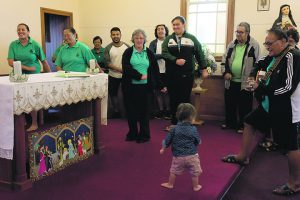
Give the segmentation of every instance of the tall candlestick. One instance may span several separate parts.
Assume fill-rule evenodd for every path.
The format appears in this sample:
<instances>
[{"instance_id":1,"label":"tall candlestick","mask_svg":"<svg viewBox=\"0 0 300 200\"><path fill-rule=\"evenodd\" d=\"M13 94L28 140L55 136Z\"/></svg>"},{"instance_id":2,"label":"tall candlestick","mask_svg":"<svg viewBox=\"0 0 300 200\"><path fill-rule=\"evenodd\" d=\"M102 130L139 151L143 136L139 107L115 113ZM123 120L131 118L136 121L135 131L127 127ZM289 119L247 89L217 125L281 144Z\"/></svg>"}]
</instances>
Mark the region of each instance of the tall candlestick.
<instances>
[{"instance_id":1,"label":"tall candlestick","mask_svg":"<svg viewBox=\"0 0 300 200\"><path fill-rule=\"evenodd\" d=\"M13 68L15 76L16 75L22 75L22 72L21 61L14 61L13 64Z\"/></svg>"}]
</instances>

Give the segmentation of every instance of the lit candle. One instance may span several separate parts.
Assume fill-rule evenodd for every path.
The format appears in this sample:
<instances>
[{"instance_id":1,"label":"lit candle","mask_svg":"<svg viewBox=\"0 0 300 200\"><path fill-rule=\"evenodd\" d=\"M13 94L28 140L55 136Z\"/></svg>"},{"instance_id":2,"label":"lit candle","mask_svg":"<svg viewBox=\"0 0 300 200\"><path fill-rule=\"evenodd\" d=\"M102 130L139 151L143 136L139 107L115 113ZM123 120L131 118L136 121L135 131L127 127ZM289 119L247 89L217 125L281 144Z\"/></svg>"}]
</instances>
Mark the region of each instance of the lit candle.
<instances>
[{"instance_id":1,"label":"lit candle","mask_svg":"<svg viewBox=\"0 0 300 200\"><path fill-rule=\"evenodd\" d=\"M14 74L17 75L22 75L21 61L15 61L13 62L13 66Z\"/></svg>"},{"instance_id":2,"label":"lit candle","mask_svg":"<svg viewBox=\"0 0 300 200\"><path fill-rule=\"evenodd\" d=\"M89 62L90 65L90 69L94 70L96 65L95 66L96 62L95 64L95 59L91 59Z\"/></svg>"}]
</instances>

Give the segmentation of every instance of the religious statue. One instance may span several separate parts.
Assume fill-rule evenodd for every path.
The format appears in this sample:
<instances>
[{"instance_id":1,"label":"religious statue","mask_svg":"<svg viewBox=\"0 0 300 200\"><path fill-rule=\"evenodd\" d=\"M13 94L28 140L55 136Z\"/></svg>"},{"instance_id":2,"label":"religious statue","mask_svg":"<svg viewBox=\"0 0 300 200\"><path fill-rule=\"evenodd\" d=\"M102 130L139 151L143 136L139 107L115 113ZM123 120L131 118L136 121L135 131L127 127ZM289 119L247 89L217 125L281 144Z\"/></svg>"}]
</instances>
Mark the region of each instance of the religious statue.
<instances>
[{"instance_id":1,"label":"religious statue","mask_svg":"<svg viewBox=\"0 0 300 200\"><path fill-rule=\"evenodd\" d=\"M297 26L294 20L291 12L290 5L286 4L285 4L280 7L279 15L278 17L273 24L272 28L276 28L281 29L285 31L286 31L292 28L296 29Z\"/></svg>"}]
</instances>

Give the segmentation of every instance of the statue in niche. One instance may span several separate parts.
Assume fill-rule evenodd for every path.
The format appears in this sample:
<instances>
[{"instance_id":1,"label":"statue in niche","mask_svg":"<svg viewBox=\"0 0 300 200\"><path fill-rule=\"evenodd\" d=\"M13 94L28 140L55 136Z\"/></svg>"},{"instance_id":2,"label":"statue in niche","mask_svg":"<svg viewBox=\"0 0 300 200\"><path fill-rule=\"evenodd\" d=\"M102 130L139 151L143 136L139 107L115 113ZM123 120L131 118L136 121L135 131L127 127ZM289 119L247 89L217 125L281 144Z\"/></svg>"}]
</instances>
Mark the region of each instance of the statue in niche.
<instances>
[{"instance_id":1,"label":"statue in niche","mask_svg":"<svg viewBox=\"0 0 300 200\"><path fill-rule=\"evenodd\" d=\"M290 29L296 29L297 26L294 20L291 12L290 5L286 4L285 4L280 7L279 15L278 17L273 24L272 28L276 28L281 29L285 31L289 30Z\"/></svg>"}]
</instances>

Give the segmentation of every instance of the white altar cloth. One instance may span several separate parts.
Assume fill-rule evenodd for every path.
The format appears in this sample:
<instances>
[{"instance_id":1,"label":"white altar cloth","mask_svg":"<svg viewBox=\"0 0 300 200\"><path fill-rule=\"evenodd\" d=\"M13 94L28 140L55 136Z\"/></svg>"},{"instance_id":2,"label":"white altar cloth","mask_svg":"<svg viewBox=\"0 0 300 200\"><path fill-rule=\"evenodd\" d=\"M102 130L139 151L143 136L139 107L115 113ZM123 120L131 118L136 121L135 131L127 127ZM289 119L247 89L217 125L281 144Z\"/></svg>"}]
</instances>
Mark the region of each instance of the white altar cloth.
<instances>
[{"instance_id":1,"label":"white altar cloth","mask_svg":"<svg viewBox=\"0 0 300 200\"><path fill-rule=\"evenodd\" d=\"M50 107L63 106L61 105L76 103L99 98L101 99L101 124L107 124L108 75L103 73L83 78L67 78L57 77L55 73L44 73L40 74L35 74L29 75L29 78L27 82L19 83L11 83L8 76L0 77L0 131L0 158L13 159L14 131L14 115L19 115L23 113L29 113L34 110L47 109Z\"/></svg>"}]
</instances>

